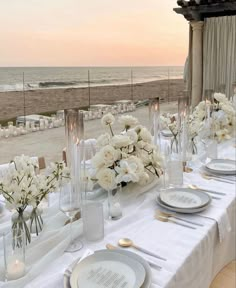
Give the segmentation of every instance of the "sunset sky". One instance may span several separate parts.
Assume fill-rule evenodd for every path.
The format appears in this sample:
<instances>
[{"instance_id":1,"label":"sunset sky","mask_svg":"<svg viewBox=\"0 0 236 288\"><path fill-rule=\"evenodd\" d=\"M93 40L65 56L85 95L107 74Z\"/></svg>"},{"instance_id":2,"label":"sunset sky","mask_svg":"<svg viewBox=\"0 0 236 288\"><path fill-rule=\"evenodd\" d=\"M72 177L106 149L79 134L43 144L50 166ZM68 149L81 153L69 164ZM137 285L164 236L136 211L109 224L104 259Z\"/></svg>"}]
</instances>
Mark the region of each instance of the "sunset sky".
<instances>
[{"instance_id":1,"label":"sunset sky","mask_svg":"<svg viewBox=\"0 0 236 288\"><path fill-rule=\"evenodd\" d=\"M54 0L1 0L0 5L0 66L114 66L183 65L186 57L188 45L188 23L181 15L177 15L173 10L177 5L175 0Z\"/></svg>"}]
</instances>

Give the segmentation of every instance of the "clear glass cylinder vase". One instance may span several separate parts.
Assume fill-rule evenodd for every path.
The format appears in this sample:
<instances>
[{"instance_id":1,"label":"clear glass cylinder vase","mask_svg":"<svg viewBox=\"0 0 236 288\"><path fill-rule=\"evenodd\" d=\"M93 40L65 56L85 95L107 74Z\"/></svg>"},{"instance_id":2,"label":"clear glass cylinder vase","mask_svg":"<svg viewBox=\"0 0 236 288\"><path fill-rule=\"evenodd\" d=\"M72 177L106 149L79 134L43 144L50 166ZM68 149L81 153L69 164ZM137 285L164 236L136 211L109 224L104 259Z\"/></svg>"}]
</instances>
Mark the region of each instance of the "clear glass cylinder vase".
<instances>
[{"instance_id":1,"label":"clear glass cylinder vase","mask_svg":"<svg viewBox=\"0 0 236 288\"><path fill-rule=\"evenodd\" d=\"M22 230L25 236L24 239L25 239L25 243L26 245L30 243L31 241L31 236L29 228L27 222L29 220L30 216L28 212L19 210L21 211L19 211L15 212L12 216L12 230L13 238L18 239L17 237L22 234Z\"/></svg>"},{"instance_id":2,"label":"clear glass cylinder vase","mask_svg":"<svg viewBox=\"0 0 236 288\"><path fill-rule=\"evenodd\" d=\"M117 187L113 189L108 190L108 213L109 219L114 220L120 219L122 216L122 208L120 199L120 195L122 187L121 185L117 185Z\"/></svg>"},{"instance_id":3,"label":"clear glass cylinder vase","mask_svg":"<svg viewBox=\"0 0 236 288\"><path fill-rule=\"evenodd\" d=\"M43 220L42 216L43 210L40 208L36 207L35 209L34 207L30 215L30 223L29 228L30 226L30 232L32 236L38 236L41 231L42 231L43 227Z\"/></svg>"}]
</instances>

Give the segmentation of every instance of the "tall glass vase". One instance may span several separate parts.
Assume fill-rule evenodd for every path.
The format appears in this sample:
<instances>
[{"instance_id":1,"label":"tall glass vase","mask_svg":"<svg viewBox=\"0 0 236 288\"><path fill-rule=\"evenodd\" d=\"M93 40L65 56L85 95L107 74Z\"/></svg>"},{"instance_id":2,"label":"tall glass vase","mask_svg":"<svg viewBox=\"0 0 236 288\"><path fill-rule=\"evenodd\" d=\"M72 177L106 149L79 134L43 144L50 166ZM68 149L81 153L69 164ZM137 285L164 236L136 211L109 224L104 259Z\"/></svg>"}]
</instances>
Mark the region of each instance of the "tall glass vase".
<instances>
[{"instance_id":1,"label":"tall glass vase","mask_svg":"<svg viewBox=\"0 0 236 288\"><path fill-rule=\"evenodd\" d=\"M30 243L31 241L31 236L29 228L27 223L30 217L29 213L21 209L18 209L12 216L11 221L12 219L12 234L14 238L18 239L18 236L24 233L25 237L24 237L26 245ZM20 243L16 243L17 245L21 245Z\"/></svg>"},{"instance_id":2,"label":"tall glass vase","mask_svg":"<svg viewBox=\"0 0 236 288\"><path fill-rule=\"evenodd\" d=\"M43 227L43 220L42 216L43 210L40 208L38 207L36 207L32 209L30 216L30 232L32 236L38 236L41 231L42 231Z\"/></svg>"},{"instance_id":3,"label":"tall glass vase","mask_svg":"<svg viewBox=\"0 0 236 288\"><path fill-rule=\"evenodd\" d=\"M160 101L158 96L157 98L149 99L149 114L150 128L153 135L154 145L160 146Z\"/></svg>"},{"instance_id":4,"label":"tall glass vase","mask_svg":"<svg viewBox=\"0 0 236 288\"><path fill-rule=\"evenodd\" d=\"M71 189L75 192L80 193L80 186L81 158L83 154L82 149L83 151L84 131L84 116L83 111L76 109L69 109L65 111L65 123L66 145L66 155L67 165L70 170L71 178Z\"/></svg>"}]
</instances>

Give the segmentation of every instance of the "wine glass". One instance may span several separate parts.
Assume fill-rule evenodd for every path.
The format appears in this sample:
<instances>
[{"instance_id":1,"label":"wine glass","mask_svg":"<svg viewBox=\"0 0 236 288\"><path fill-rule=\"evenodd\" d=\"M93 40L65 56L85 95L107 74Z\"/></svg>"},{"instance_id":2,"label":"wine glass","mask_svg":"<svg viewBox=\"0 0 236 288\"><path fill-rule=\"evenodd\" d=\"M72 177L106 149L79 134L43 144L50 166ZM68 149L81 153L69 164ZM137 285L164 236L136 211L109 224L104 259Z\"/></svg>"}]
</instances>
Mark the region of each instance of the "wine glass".
<instances>
[{"instance_id":1,"label":"wine glass","mask_svg":"<svg viewBox=\"0 0 236 288\"><path fill-rule=\"evenodd\" d=\"M70 219L70 243L69 247L64 251L69 252L74 252L80 250L83 246L82 242L77 239L76 238L73 242L72 231L72 225L73 219L78 212L80 212L81 203L80 194L80 189L75 185L70 184L72 183L68 183L68 184L63 186L60 191L59 207L61 211L67 215Z\"/></svg>"}]
</instances>

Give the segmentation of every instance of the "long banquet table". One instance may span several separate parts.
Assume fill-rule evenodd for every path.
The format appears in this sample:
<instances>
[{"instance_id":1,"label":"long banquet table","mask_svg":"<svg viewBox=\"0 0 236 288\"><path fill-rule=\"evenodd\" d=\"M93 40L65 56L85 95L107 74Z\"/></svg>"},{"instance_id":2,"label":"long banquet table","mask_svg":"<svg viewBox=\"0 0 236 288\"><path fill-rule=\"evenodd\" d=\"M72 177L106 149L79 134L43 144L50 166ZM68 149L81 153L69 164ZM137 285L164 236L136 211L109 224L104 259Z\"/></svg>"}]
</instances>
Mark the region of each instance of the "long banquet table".
<instances>
[{"instance_id":1,"label":"long banquet table","mask_svg":"<svg viewBox=\"0 0 236 288\"><path fill-rule=\"evenodd\" d=\"M0 287L51 288L63 288L63 274L66 268L76 259L82 255L86 249L96 250L105 249L105 244L110 243L116 246L119 239L124 237L133 239L136 244L156 253L167 259L167 261L162 261L145 255L145 257L161 266L163 270L152 269L152 288L207 288L217 273L228 263L236 258L235 238L236 225L235 221L236 205L235 185L202 178L199 172L200 162L196 160L193 164L194 171L189 174L184 173L184 184L190 183L213 190L226 193L220 200L213 200L208 210L197 215L188 215L183 217L205 225L194 230L171 223L161 222L154 219L155 212L158 208L155 200L159 186L154 187L145 193L141 190L128 192L122 197L123 207L123 217L116 221L105 220L105 236L102 241L93 243L86 242L82 234L82 223L81 219L73 223L73 232L75 237L79 236L84 245L82 250L74 253L63 253L69 242L69 227L63 225L66 219L65 215L58 210L58 200L56 194L51 201L51 206L44 212L45 224L44 230L39 237L33 241L27 248L26 259L29 269L25 277L18 280L7 283L0 281ZM219 145L219 157L235 159L235 145L232 140ZM0 233L10 229L10 214L6 212L0 219ZM219 239L219 231L217 222L220 218L222 225L230 224L231 229L222 226L223 234ZM0 242L0 260L4 259L2 242ZM0 266L0 279L3 280L3 260ZM101 193L100 200L106 203L105 197ZM136 251L129 249L143 256L141 252Z\"/></svg>"}]
</instances>

